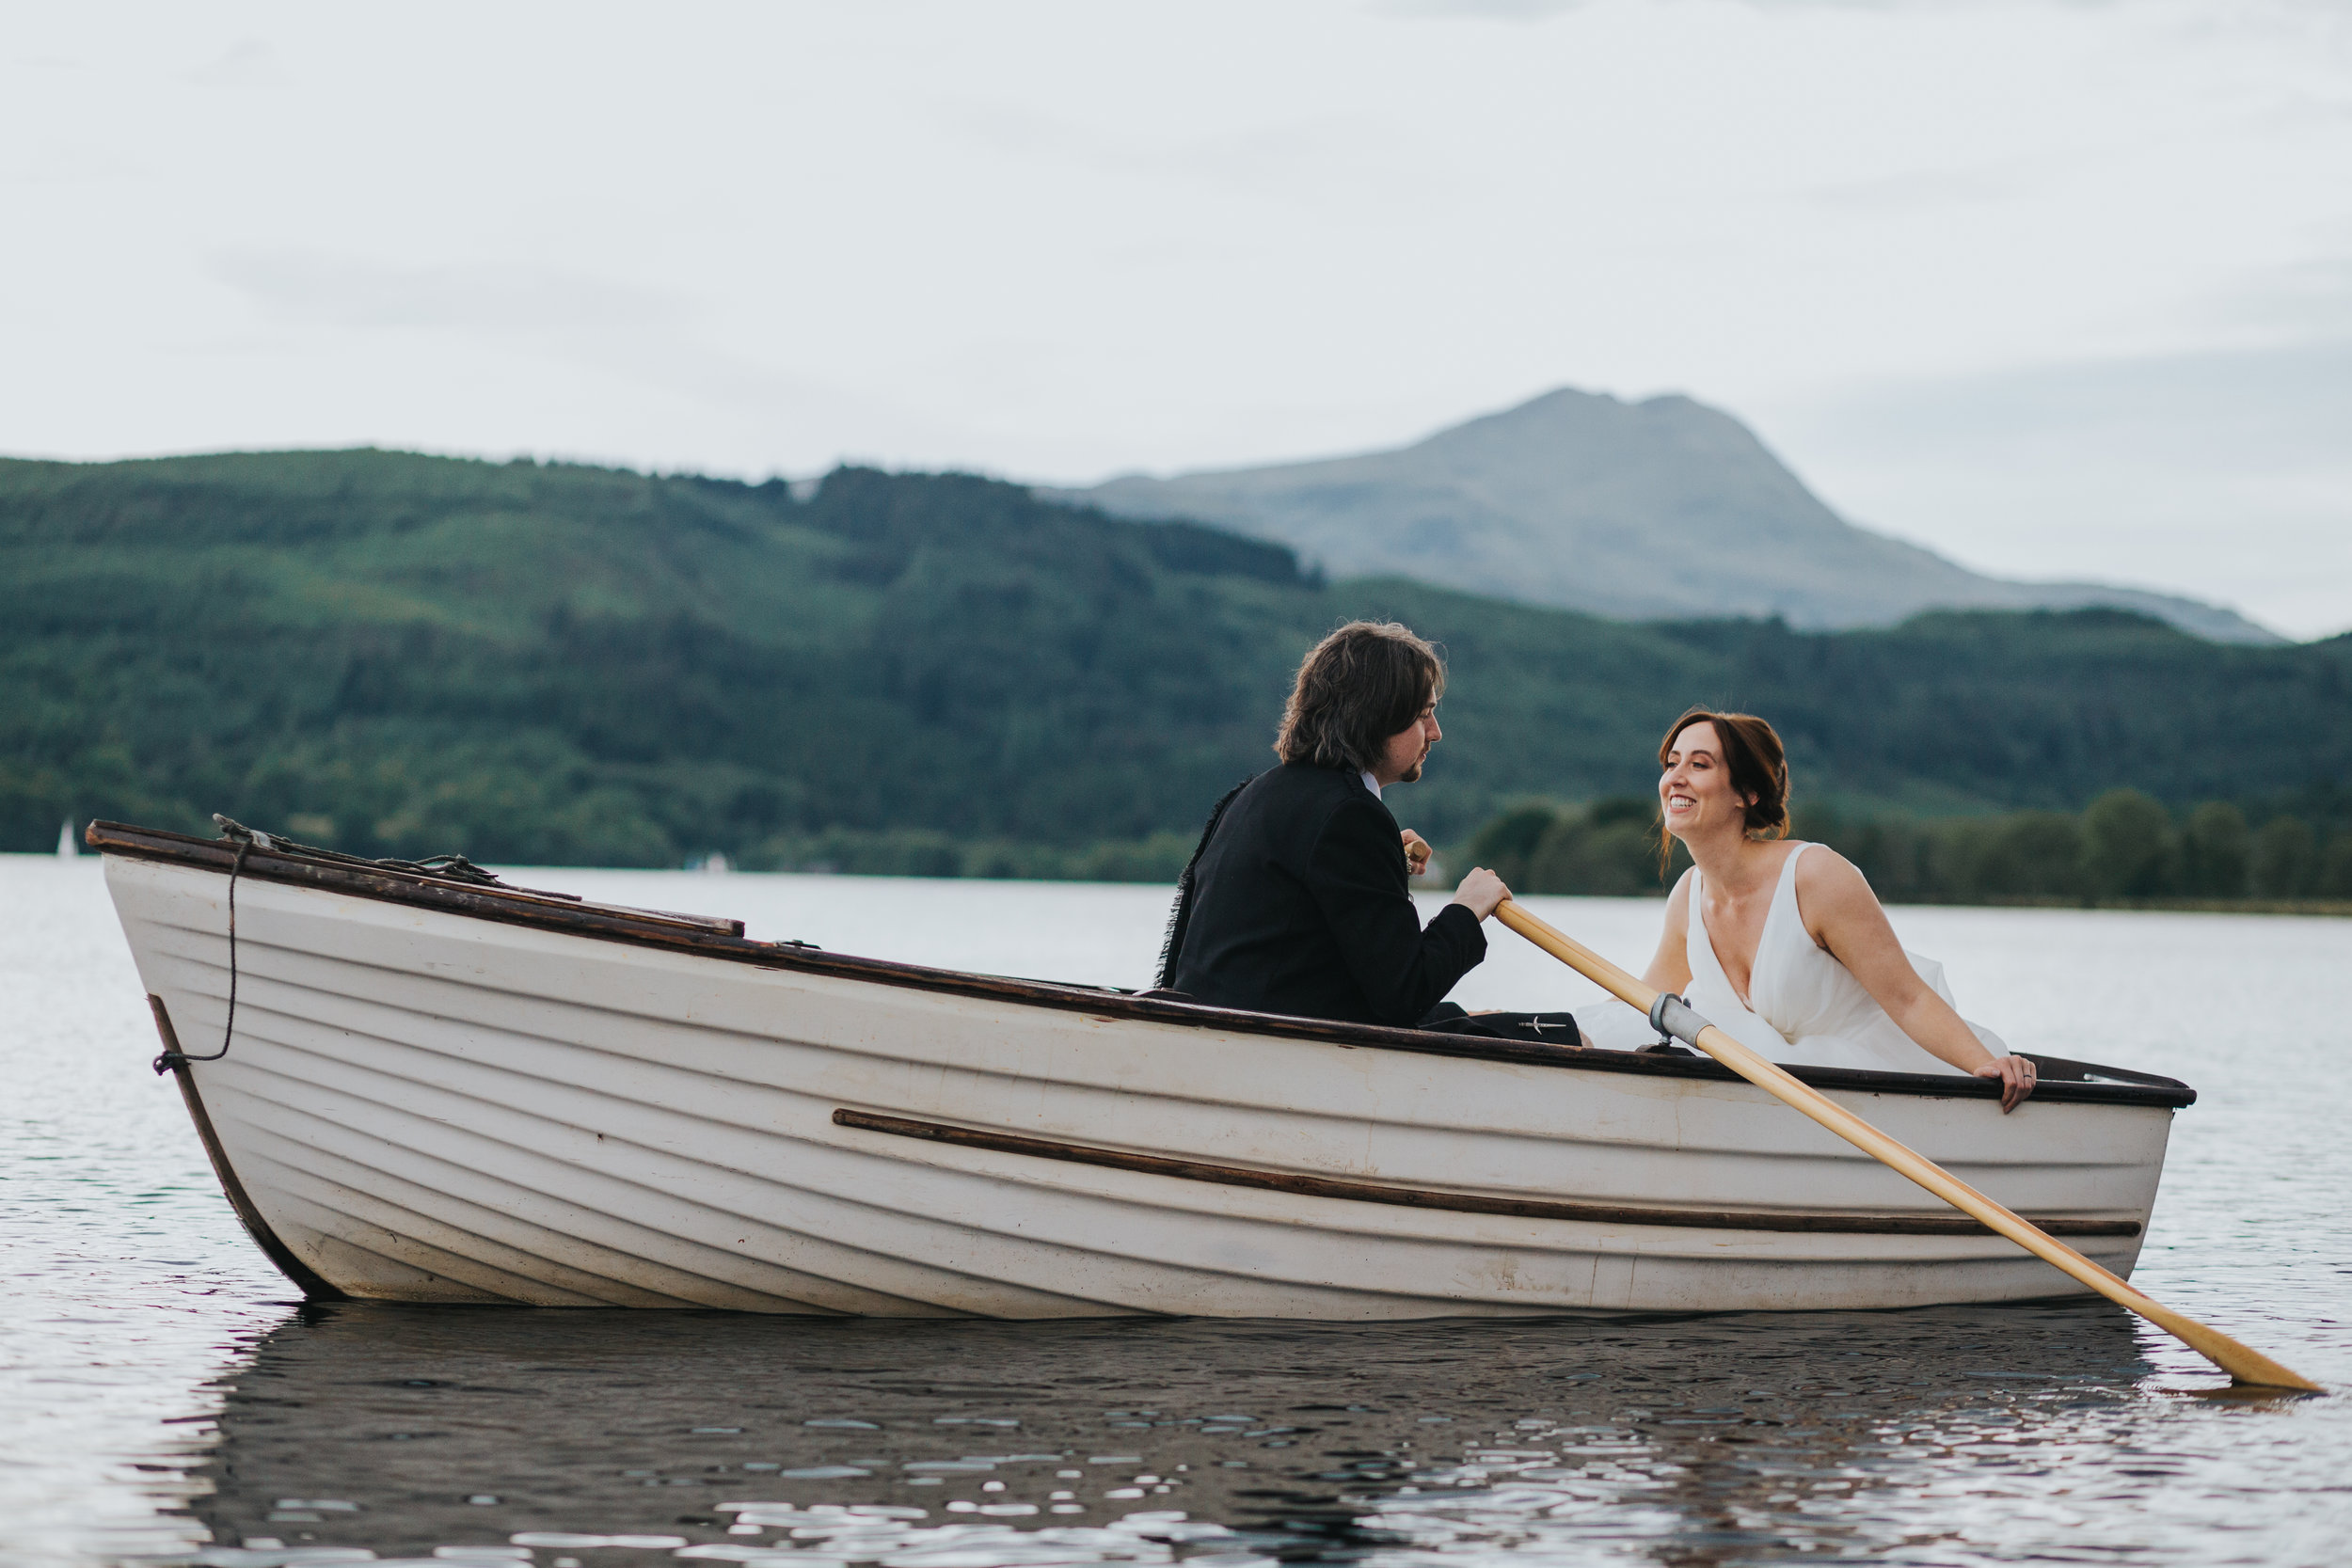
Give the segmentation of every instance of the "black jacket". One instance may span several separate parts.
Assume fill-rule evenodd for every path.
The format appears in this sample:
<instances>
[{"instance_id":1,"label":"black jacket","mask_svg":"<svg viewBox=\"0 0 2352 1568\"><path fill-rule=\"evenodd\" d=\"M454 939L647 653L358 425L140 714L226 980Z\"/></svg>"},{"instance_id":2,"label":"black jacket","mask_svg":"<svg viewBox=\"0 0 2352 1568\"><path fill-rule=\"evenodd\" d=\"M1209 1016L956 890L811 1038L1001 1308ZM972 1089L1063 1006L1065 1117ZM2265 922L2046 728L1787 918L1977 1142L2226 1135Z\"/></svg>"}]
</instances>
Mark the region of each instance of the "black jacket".
<instances>
[{"instance_id":1,"label":"black jacket","mask_svg":"<svg viewBox=\"0 0 2352 1568\"><path fill-rule=\"evenodd\" d=\"M1264 1012L1412 1027L1484 957L1486 945L1478 919L1463 907L1449 905L1423 929L1410 897L1398 824L1357 773L1287 763L1249 782L1219 807L1180 888L1160 984L1205 1004Z\"/></svg>"}]
</instances>

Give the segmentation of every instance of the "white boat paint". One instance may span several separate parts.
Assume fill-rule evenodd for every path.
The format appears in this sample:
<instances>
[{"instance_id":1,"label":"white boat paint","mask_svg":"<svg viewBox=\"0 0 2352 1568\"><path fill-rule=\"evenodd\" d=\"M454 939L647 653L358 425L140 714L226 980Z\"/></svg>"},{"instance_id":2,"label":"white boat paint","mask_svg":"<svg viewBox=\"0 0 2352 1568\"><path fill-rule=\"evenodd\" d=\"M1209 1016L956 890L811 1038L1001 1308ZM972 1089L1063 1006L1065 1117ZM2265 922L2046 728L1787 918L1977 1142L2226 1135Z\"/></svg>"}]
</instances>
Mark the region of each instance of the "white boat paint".
<instances>
[{"instance_id":1,"label":"white boat paint","mask_svg":"<svg viewBox=\"0 0 2352 1568\"><path fill-rule=\"evenodd\" d=\"M831 973L788 951L743 942L586 934L280 879L284 867L237 879L237 1016L229 1055L183 1070L260 1229L327 1289L366 1299L1021 1318L1154 1313L1330 1319L1564 1312L1883 1307L2066 1295L2074 1284L1998 1237L1677 1226L1466 1212L1250 1187L899 1136L834 1122L841 1109L1114 1151L1448 1194L1755 1215L1944 1216L1938 1201L1741 1081L1346 1044L1242 1016L1163 1006L1151 1017L1111 993L990 982L899 966ZM1834 1098L2019 1212L2137 1224L2139 1233L2075 1240L2099 1263L2128 1275L2157 1189L2172 1110L2124 1090L2102 1103L2041 1096L2006 1118L1992 1100L1887 1089L1832 1087ZM105 873L142 978L195 1057L219 1045L230 990L226 868L108 849Z\"/></svg>"}]
</instances>

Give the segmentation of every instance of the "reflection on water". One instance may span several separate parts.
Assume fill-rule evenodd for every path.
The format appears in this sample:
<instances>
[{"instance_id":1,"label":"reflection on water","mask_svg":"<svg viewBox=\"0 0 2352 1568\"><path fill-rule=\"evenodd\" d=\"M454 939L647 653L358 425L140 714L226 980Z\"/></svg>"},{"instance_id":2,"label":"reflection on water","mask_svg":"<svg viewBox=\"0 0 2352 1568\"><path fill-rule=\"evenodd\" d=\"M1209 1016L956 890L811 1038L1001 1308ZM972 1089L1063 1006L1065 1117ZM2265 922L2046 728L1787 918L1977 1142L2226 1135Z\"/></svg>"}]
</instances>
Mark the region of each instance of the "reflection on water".
<instances>
[{"instance_id":1,"label":"reflection on water","mask_svg":"<svg viewBox=\"0 0 2352 1568\"><path fill-rule=\"evenodd\" d=\"M1276 1559L1407 1565L1857 1561L2327 1565L2352 1560L2352 1399L2216 1402L2211 1368L2104 1304L1848 1315L1385 1325L866 1323L674 1314L296 1307L223 1203L170 1085L149 1074L153 1031L92 862L0 856L0 1565L207 1561L261 1568L335 1555L604 1568L778 1560L778 1568L952 1568L1168 1560L1227 1568ZM2137 1282L2332 1386L2352 1386L2351 922L2034 911L1896 910L1907 943L1944 958L1969 1009L2020 1045L2185 1077L2203 1097L2181 1117ZM523 879L634 903L748 916L755 933L963 967L1133 985L1147 976L1167 905L1161 889L534 871ZM1531 948L1501 939L1461 994L1475 1005L1577 1006L1576 987ZM1535 900L1546 918L1637 965L1657 939L1656 901Z\"/></svg>"},{"instance_id":2,"label":"reflection on water","mask_svg":"<svg viewBox=\"0 0 2352 1568\"><path fill-rule=\"evenodd\" d=\"M2161 1560L2175 1523L2205 1524L2290 1438L2293 1403L2193 1406L2138 1391L2151 1370L2126 1320L2102 1305L1895 1313L1356 1326L1181 1322L1041 1324L813 1322L687 1314L327 1306L273 1331L230 1385L197 1515L230 1550L203 1560L265 1566L258 1551L361 1547L389 1558L523 1547L557 1566L589 1553L929 1568L1162 1560L1518 1558L1708 1563L1855 1557L1938 1561L2062 1552L2095 1519L2098 1555ZM2199 1465L2235 1450L2251 1462L2183 1484Z\"/></svg>"}]
</instances>

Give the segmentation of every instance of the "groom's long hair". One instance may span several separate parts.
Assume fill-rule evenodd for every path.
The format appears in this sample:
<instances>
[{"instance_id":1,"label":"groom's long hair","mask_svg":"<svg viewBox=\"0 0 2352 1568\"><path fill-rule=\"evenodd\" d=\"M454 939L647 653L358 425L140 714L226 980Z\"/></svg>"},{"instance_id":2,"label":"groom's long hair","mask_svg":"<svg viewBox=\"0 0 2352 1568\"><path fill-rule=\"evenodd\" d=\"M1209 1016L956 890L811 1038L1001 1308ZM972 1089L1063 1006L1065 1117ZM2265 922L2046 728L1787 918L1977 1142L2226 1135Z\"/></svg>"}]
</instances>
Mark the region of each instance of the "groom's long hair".
<instances>
[{"instance_id":1,"label":"groom's long hair","mask_svg":"<svg viewBox=\"0 0 2352 1568\"><path fill-rule=\"evenodd\" d=\"M1319 642L1300 665L1274 748L1281 761L1361 771L1375 770L1383 757L1388 739L1409 727L1423 709L1442 696L1446 674L1438 648L1400 624L1357 621L1342 626Z\"/></svg>"}]
</instances>

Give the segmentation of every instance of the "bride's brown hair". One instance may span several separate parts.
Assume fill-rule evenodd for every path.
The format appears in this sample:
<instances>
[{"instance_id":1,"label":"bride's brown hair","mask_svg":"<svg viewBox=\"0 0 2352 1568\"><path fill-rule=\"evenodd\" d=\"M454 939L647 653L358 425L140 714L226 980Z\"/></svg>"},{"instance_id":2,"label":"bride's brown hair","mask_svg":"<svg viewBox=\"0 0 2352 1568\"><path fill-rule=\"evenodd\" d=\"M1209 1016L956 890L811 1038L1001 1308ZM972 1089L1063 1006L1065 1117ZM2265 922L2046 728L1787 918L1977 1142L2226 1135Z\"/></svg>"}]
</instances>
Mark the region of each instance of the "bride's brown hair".
<instances>
[{"instance_id":1,"label":"bride's brown hair","mask_svg":"<svg viewBox=\"0 0 2352 1568\"><path fill-rule=\"evenodd\" d=\"M1694 705L1673 722L1659 748L1659 765L1664 770L1678 736L1692 724L1709 723L1716 729L1734 792L1753 798L1744 810L1744 830L1750 838L1778 838L1788 832L1789 778L1784 745L1769 721L1751 714L1720 712ZM1665 828L1661 813L1659 828L1662 874L1675 844Z\"/></svg>"}]
</instances>

